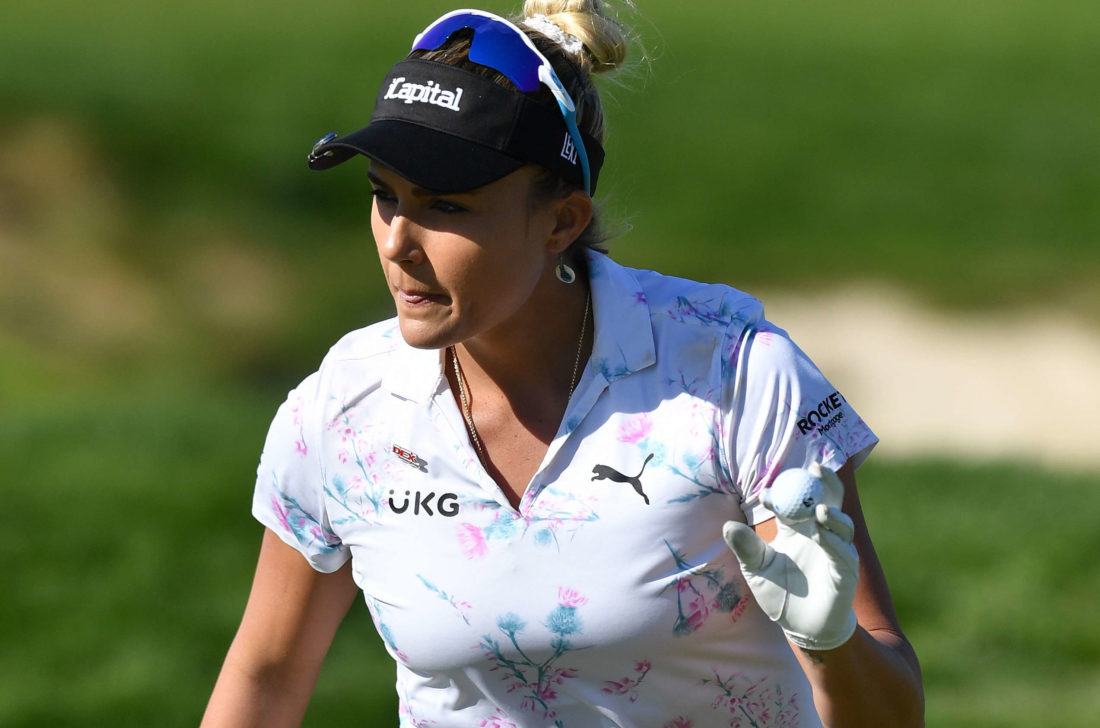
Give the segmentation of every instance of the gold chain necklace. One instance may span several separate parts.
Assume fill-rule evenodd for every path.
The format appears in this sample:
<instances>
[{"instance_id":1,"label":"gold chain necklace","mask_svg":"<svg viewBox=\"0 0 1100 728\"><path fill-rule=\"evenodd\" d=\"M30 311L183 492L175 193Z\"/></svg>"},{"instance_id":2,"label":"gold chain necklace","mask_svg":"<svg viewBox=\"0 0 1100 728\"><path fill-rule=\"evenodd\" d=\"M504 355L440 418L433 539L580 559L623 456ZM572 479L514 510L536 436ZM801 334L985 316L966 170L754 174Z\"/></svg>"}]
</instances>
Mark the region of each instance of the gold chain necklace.
<instances>
[{"instance_id":1,"label":"gold chain necklace","mask_svg":"<svg viewBox=\"0 0 1100 728\"><path fill-rule=\"evenodd\" d=\"M464 383L464 379L454 345L447 348L452 361L455 377L459 391L462 412L469 435L482 462L486 462L486 456L473 420L469 404L469 400ZM591 301L591 292L586 295L586 301L577 350L573 367L567 401L571 398L576 385L580 362L583 350L583 344L588 321Z\"/></svg>"}]
</instances>

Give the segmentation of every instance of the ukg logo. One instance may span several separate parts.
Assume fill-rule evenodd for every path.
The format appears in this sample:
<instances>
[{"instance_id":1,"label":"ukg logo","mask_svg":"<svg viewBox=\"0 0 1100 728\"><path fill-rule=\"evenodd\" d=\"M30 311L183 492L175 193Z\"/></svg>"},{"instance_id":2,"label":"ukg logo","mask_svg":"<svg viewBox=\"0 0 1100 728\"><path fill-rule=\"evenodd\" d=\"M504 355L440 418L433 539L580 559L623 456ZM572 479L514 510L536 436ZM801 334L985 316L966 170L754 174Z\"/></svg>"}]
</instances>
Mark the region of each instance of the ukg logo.
<instances>
[{"instance_id":1,"label":"ukg logo","mask_svg":"<svg viewBox=\"0 0 1100 728\"><path fill-rule=\"evenodd\" d=\"M434 491L425 495L418 491L414 493L408 490L404 491L403 502L399 505L394 501L395 491L390 489L388 501L391 510L397 514L403 514L410 510L412 515L419 515L423 513L429 516L433 516L437 513L433 509L433 499L437 498ZM457 515L460 508L457 494L451 493L444 493L439 495L434 507L440 516L447 517L453 517ZM410 495L415 497L410 501Z\"/></svg>"}]
</instances>

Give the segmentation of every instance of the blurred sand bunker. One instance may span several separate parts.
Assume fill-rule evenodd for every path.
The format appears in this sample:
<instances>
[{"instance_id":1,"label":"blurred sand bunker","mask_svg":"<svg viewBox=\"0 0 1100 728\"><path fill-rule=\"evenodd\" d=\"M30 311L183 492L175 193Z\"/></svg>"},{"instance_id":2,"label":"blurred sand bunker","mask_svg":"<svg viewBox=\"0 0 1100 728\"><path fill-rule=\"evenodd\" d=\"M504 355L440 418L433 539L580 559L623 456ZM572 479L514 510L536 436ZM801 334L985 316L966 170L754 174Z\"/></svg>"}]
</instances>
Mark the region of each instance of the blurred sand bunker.
<instances>
[{"instance_id":1,"label":"blurred sand bunker","mask_svg":"<svg viewBox=\"0 0 1100 728\"><path fill-rule=\"evenodd\" d=\"M974 315L931 313L896 293L870 286L814 299L761 294L768 318L786 330L814 359L881 438L878 457L941 456L968 459L1009 459L1063 469L1100 469L1100 440L1094 420L1100 415L1100 332L1059 311Z\"/></svg>"}]
</instances>

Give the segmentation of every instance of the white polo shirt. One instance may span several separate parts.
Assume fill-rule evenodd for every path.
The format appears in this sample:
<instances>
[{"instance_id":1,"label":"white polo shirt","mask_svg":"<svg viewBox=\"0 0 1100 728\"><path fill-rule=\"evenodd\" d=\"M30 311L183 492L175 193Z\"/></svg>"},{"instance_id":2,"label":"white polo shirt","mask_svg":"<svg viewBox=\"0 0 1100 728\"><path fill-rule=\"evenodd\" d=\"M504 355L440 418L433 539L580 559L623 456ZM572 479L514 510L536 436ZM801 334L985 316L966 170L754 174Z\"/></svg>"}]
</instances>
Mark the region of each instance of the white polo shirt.
<instances>
[{"instance_id":1,"label":"white polo shirt","mask_svg":"<svg viewBox=\"0 0 1100 728\"><path fill-rule=\"evenodd\" d=\"M349 334L333 347L318 370L292 392L273 420L258 471L253 513L322 572L334 571L348 559L382 638L396 662L401 726L529 726L675 728L742 725L819 726L809 686L780 630L758 609L720 532L726 519L760 522L770 515L758 502L759 493L781 470L819 461L833 468L863 461L877 439L844 399L784 333L764 320L760 302L739 291L622 267L599 253L589 255L595 329L595 346L554 440L516 510L479 463L442 369L442 352L407 347L393 318Z\"/></svg>"}]
</instances>

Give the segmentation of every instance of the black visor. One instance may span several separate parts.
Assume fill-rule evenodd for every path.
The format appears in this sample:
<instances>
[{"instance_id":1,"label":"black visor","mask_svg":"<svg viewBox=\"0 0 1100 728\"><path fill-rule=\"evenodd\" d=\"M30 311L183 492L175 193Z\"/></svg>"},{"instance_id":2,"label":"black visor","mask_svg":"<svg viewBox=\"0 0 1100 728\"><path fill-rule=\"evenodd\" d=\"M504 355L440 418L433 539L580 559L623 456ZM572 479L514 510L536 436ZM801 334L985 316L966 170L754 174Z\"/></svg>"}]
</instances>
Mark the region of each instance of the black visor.
<instances>
[{"instance_id":1,"label":"black visor","mask_svg":"<svg viewBox=\"0 0 1100 728\"><path fill-rule=\"evenodd\" d=\"M329 135L316 144L309 156L309 167L318 170L330 168L360 153L375 160L417 185L433 191L447 193L468 191L491 183L531 162L542 166L576 186L584 188L583 172L577 163L573 141L558 109L542 105L523 93L506 88L470 71L433 61L414 59L397 62L383 82L368 126L343 136ZM581 133L587 152L594 191L604 152L596 139Z\"/></svg>"}]
</instances>

